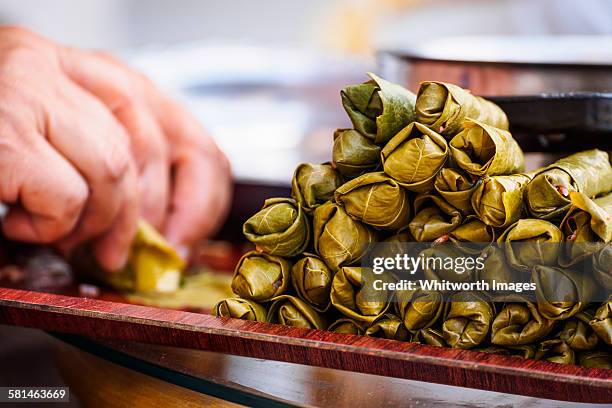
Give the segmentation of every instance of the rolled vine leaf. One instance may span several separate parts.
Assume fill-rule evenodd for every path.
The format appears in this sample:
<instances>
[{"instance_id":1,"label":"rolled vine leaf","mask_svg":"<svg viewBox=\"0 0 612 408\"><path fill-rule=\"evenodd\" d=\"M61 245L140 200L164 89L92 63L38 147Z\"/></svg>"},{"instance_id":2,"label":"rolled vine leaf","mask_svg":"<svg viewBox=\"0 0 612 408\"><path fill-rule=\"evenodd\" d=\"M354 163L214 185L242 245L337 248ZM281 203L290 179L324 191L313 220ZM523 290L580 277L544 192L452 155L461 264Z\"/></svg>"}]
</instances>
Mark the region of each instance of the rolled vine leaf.
<instances>
[{"instance_id":1,"label":"rolled vine leaf","mask_svg":"<svg viewBox=\"0 0 612 408\"><path fill-rule=\"evenodd\" d=\"M342 104L355 129L377 144L384 144L403 128L414 120L414 105L416 101L416 97L413 93L398 85L387 81L369 72L370 80L362 84L348 86L341 91Z\"/></svg>"},{"instance_id":2,"label":"rolled vine leaf","mask_svg":"<svg viewBox=\"0 0 612 408\"><path fill-rule=\"evenodd\" d=\"M328 327L328 330L337 333L346 334L361 335L365 335L365 329L363 324L359 322L349 318L342 318L337 320Z\"/></svg>"},{"instance_id":3,"label":"rolled vine leaf","mask_svg":"<svg viewBox=\"0 0 612 408\"><path fill-rule=\"evenodd\" d=\"M335 203L327 202L319 207L315 210L313 222L314 240L314 247L318 254L332 270L336 271L344 266L354 264L360 261L363 255L367 245L377 241L377 234L364 224L351 218L342 207Z\"/></svg>"},{"instance_id":4,"label":"rolled vine leaf","mask_svg":"<svg viewBox=\"0 0 612 408\"><path fill-rule=\"evenodd\" d=\"M518 296L511 296L506 298L506 301L492 323L491 339L491 343L503 346L514 346L531 344L541 340L550 333L554 326L554 321L548 319L542 316L537 308L537 305Z\"/></svg>"},{"instance_id":5,"label":"rolled vine leaf","mask_svg":"<svg viewBox=\"0 0 612 408\"><path fill-rule=\"evenodd\" d=\"M335 201L344 208L351 217L361 222L380 229L391 230L397 230L408 223L410 216L410 204L407 192L395 181L381 172L368 173L351 180L339 187L334 194Z\"/></svg>"},{"instance_id":6,"label":"rolled vine leaf","mask_svg":"<svg viewBox=\"0 0 612 408\"><path fill-rule=\"evenodd\" d=\"M498 238L498 244L504 245L507 261L512 267L525 272L529 272L535 265L556 265L563 241L563 234L558 227L548 221L536 219L521 219L514 224L508 227L504 233Z\"/></svg>"},{"instance_id":7,"label":"rolled vine leaf","mask_svg":"<svg viewBox=\"0 0 612 408\"><path fill-rule=\"evenodd\" d=\"M119 290L138 293L171 293L178 290L181 282L182 272L185 267L185 263L169 242L152 226L143 220L139 220L135 237L130 248L130 252L125 268L115 273L109 273L101 268L91 255L87 247L77 251L73 255L72 263L92 274L99 280Z\"/></svg>"},{"instance_id":8,"label":"rolled vine leaf","mask_svg":"<svg viewBox=\"0 0 612 408\"><path fill-rule=\"evenodd\" d=\"M464 130L453 138L449 144L451 154L456 164L466 172L476 177L515 174L524 171L524 155L517 142L508 131L490 126L480 122L469 120L464 123Z\"/></svg>"},{"instance_id":9,"label":"rolled vine leaf","mask_svg":"<svg viewBox=\"0 0 612 408\"><path fill-rule=\"evenodd\" d=\"M379 337L392 340L404 341L408 341L412 336L403 324L401 319L397 316L391 313L387 313L374 321L367 329L365 333L367 336L374 337Z\"/></svg>"},{"instance_id":10,"label":"rolled vine leaf","mask_svg":"<svg viewBox=\"0 0 612 408\"><path fill-rule=\"evenodd\" d=\"M612 244L608 243L598 252L592 256L593 277L603 290L609 293L612 291Z\"/></svg>"},{"instance_id":11,"label":"rolled vine leaf","mask_svg":"<svg viewBox=\"0 0 612 408\"><path fill-rule=\"evenodd\" d=\"M504 250L497 245L492 245L487 247L481 252L480 257L485 260L483 262L483 267L479 269L475 268L475 279L486 282L493 288L494 283L507 283L516 282L514 269L509 265L504 254ZM494 294L499 294L500 291L491 288L490 292Z\"/></svg>"},{"instance_id":12,"label":"rolled vine leaf","mask_svg":"<svg viewBox=\"0 0 612 408\"><path fill-rule=\"evenodd\" d=\"M330 293L333 273L321 258L314 254L304 253L304 257L300 259L293 265L291 277L293 286L299 297L310 305L316 310L320 312L324 312L330 307Z\"/></svg>"},{"instance_id":13,"label":"rolled vine leaf","mask_svg":"<svg viewBox=\"0 0 612 408\"><path fill-rule=\"evenodd\" d=\"M400 229L394 234L384 239L382 242L389 244L399 245L397 248L401 248L405 243L411 242L415 242L414 237L410 233L405 225L402 229Z\"/></svg>"},{"instance_id":14,"label":"rolled vine leaf","mask_svg":"<svg viewBox=\"0 0 612 408\"><path fill-rule=\"evenodd\" d=\"M467 217L460 226L448 233L448 241L452 242L463 249L471 252L475 250L479 252L483 249L483 245L495 242L496 237L496 233L495 229L487 225L478 218L472 215ZM444 241L445 240L440 240L437 242Z\"/></svg>"},{"instance_id":15,"label":"rolled vine leaf","mask_svg":"<svg viewBox=\"0 0 612 408\"><path fill-rule=\"evenodd\" d=\"M408 225L408 229L417 242L430 242L450 233L461 225L462 219L461 213L454 207L449 204L439 196L432 194L419 194L414 201L414 207L415 215Z\"/></svg>"},{"instance_id":16,"label":"rolled vine leaf","mask_svg":"<svg viewBox=\"0 0 612 408\"><path fill-rule=\"evenodd\" d=\"M223 300L216 304L213 309L213 315L221 317L228 317L246 320L262 322L266 322L266 316L267 312L265 307L252 300L240 298L229 298L224 300Z\"/></svg>"},{"instance_id":17,"label":"rolled vine leaf","mask_svg":"<svg viewBox=\"0 0 612 408\"><path fill-rule=\"evenodd\" d=\"M338 271L334 277L330 296L332 305L339 311L346 316L356 321L363 323L370 324L385 313L389 307L389 302L380 294L375 297L366 295L367 291L362 285L364 281L364 276L361 267L344 267Z\"/></svg>"},{"instance_id":18,"label":"rolled vine leaf","mask_svg":"<svg viewBox=\"0 0 612 408\"><path fill-rule=\"evenodd\" d=\"M466 253L461 247L453 244L446 244L444 245L437 245L424 249L419 255L422 259L426 260L422 268L424 278L428 280L441 282L445 281L454 282L470 282L475 272L475 265L467 265L459 266L460 259L465 259Z\"/></svg>"},{"instance_id":19,"label":"rolled vine leaf","mask_svg":"<svg viewBox=\"0 0 612 408\"><path fill-rule=\"evenodd\" d=\"M533 268L532 275L532 280L536 286L536 298L539 312L546 318L553 320L563 320L573 316L586 308L592 300L596 289L593 279L589 275L573 270L547 266L538 265Z\"/></svg>"},{"instance_id":20,"label":"rolled vine leaf","mask_svg":"<svg viewBox=\"0 0 612 408\"><path fill-rule=\"evenodd\" d=\"M474 293L468 292L461 292L451 296L449 309L444 319L442 330L445 342L451 347L466 349L473 348L483 343L488 335L494 315L494 310L491 304L482 297Z\"/></svg>"},{"instance_id":21,"label":"rolled vine leaf","mask_svg":"<svg viewBox=\"0 0 612 408\"><path fill-rule=\"evenodd\" d=\"M544 341L538 345L535 355L535 360L544 360L560 364L575 364L575 353L567 343L559 339L552 339Z\"/></svg>"},{"instance_id":22,"label":"rolled vine leaf","mask_svg":"<svg viewBox=\"0 0 612 408\"><path fill-rule=\"evenodd\" d=\"M594 315L592 310L586 310L577 314L572 318L568 319L563 322L563 327L559 335L559 338L564 341L574 350L581 351L592 350L596 348L599 342L599 338L592 328L590 327L589 322L593 319Z\"/></svg>"},{"instance_id":23,"label":"rolled vine leaf","mask_svg":"<svg viewBox=\"0 0 612 408\"><path fill-rule=\"evenodd\" d=\"M282 295L271 299L271 305L267 316L267 320L272 323L279 323L288 326L312 329L327 329L327 322L324 316L315 311L310 305L296 297L288 295Z\"/></svg>"},{"instance_id":24,"label":"rolled vine leaf","mask_svg":"<svg viewBox=\"0 0 612 408\"><path fill-rule=\"evenodd\" d=\"M411 341L423 344L440 347L449 347L445 340L441 330L437 328L429 328L421 329L415 332Z\"/></svg>"},{"instance_id":25,"label":"rolled vine leaf","mask_svg":"<svg viewBox=\"0 0 612 408\"><path fill-rule=\"evenodd\" d=\"M448 304L441 293L436 291L426 291L419 290L412 292L402 292L398 293L395 305L396 310L406 328L412 332L414 332L434 326L441 318Z\"/></svg>"},{"instance_id":26,"label":"rolled vine leaf","mask_svg":"<svg viewBox=\"0 0 612 408\"><path fill-rule=\"evenodd\" d=\"M570 192L580 192L589 197L595 197L612 191L612 167L609 161L608 153L594 149L573 154L559 160L553 164L539 171L525 189L525 199L528 210L533 217L547 219L561 218L571 205Z\"/></svg>"},{"instance_id":27,"label":"rolled vine leaf","mask_svg":"<svg viewBox=\"0 0 612 408\"><path fill-rule=\"evenodd\" d=\"M471 199L472 195L480 183L464 172L451 168L442 168L436 177L434 184L435 191L448 203L456 208L465 216L475 213L472 207Z\"/></svg>"},{"instance_id":28,"label":"rolled vine leaf","mask_svg":"<svg viewBox=\"0 0 612 408\"><path fill-rule=\"evenodd\" d=\"M261 302L267 301L274 297L283 294L289 289L290 283L291 262L277 256L252 251L245 254L239 261L235 269L231 285L233 292L245 299L250 299Z\"/></svg>"},{"instance_id":29,"label":"rolled vine leaf","mask_svg":"<svg viewBox=\"0 0 612 408\"><path fill-rule=\"evenodd\" d=\"M449 151L447 142L442 136L415 121L397 133L385 146L381 152L381 159L385 173L394 179L408 190L420 193L428 192L433 189L437 173L443 168L449 157Z\"/></svg>"},{"instance_id":30,"label":"rolled vine leaf","mask_svg":"<svg viewBox=\"0 0 612 408\"><path fill-rule=\"evenodd\" d=\"M255 244L257 249L273 255L282 256L294 256L304 252L310 240L310 223L303 209L295 200L287 198L272 198L266 200L262 209L246 221L243 226L243 233L248 240Z\"/></svg>"},{"instance_id":31,"label":"rolled vine leaf","mask_svg":"<svg viewBox=\"0 0 612 408\"><path fill-rule=\"evenodd\" d=\"M415 109L417 121L450 138L464 129L466 119L474 119L495 127L507 130L509 126L508 118L501 108L492 102L480 97L472 95L468 90L452 84L434 81L423 81L420 86L417 96Z\"/></svg>"},{"instance_id":32,"label":"rolled vine leaf","mask_svg":"<svg viewBox=\"0 0 612 408\"><path fill-rule=\"evenodd\" d=\"M375 144L369 139L356 130L350 129L337 129L334 134L334 141L332 155L332 163L335 169L346 179L352 179L366 173L375 171L381 167L381 162L380 155L381 147Z\"/></svg>"},{"instance_id":33,"label":"rolled vine leaf","mask_svg":"<svg viewBox=\"0 0 612 408\"><path fill-rule=\"evenodd\" d=\"M596 311L594 317L589 323L591 327L602 341L608 345L612 347L612 301L608 301L601 304Z\"/></svg>"},{"instance_id":34,"label":"rolled vine leaf","mask_svg":"<svg viewBox=\"0 0 612 408\"><path fill-rule=\"evenodd\" d=\"M566 238L559 260L561 266L567 267L572 266L589 257L602 251L607 246L609 247L612 240L612 194L592 200L582 193L570 192L570 198L572 205L561 223L560 227Z\"/></svg>"},{"instance_id":35,"label":"rolled vine leaf","mask_svg":"<svg viewBox=\"0 0 612 408\"><path fill-rule=\"evenodd\" d=\"M372 248L370 255L373 259L374 257L385 258L390 258L394 257L399 253L401 253L407 249L406 243L416 242L405 225L403 228L399 230L394 234L381 241L380 244Z\"/></svg>"},{"instance_id":36,"label":"rolled vine leaf","mask_svg":"<svg viewBox=\"0 0 612 408\"><path fill-rule=\"evenodd\" d=\"M304 163L297 166L292 179L292 188L291 195L307 214L312 214L315 209L320 205L332 199L334 192L342 183L342 179L336 170L329 164L318 164Z\"/></svg>"},{"instance_id":37,"label":"rolled vine leaf","mask_svg":"<svg viewBox=\"0 0 612 408\"><path fill-rule=\"evenodd\" d=\"M476 188L471 198L471 205L476 215L486 224L496 228L504 228L514 223L520 219L524 212L523 192L527 184L531 181L532 175L528 174L515 174L511 175L486 177L482 181Z\"/></svg>"},{"instance_id":38,"label":"rolled vine leaf","mask_svg":"<svg viewBox=\"0 0 612 408\"><path fill-rule=\"evenodd\" d=\"M593 368L612 369L612 354L603 350L596 350L594 351L587 351L578 353L578 359L577 363L582 366L589 368Z\"/></svg>"}]
</instances>

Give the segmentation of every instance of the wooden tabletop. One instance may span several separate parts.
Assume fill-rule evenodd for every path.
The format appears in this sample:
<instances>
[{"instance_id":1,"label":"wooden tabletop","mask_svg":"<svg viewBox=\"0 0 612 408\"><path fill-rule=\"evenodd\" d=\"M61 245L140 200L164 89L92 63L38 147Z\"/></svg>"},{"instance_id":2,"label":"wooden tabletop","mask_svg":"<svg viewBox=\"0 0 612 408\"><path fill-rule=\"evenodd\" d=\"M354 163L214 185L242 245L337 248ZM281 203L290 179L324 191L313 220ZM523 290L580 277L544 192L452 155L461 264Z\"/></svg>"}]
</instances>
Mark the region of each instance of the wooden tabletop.
<instances>
[{"instance_id":1,"label":"wooden tabletop","mask_svg":"<svg viewBox=\"0 0 612 408\"><path fill-rule=\"evenodd\" d=\"M252 406L328 406L353 408L379 406L437 407L442 406L499 407L518 406L543 407L598 406L594 404L580 404L472 389L316 367L202 351L121 341L98 341L76 336L60 336L55 339L59 343L115 365L169 384L208 395L214 399ZM145 385L155 380L146 379ZM89 359L93 357L78 357Z\"/></svg>"}]
</instances>

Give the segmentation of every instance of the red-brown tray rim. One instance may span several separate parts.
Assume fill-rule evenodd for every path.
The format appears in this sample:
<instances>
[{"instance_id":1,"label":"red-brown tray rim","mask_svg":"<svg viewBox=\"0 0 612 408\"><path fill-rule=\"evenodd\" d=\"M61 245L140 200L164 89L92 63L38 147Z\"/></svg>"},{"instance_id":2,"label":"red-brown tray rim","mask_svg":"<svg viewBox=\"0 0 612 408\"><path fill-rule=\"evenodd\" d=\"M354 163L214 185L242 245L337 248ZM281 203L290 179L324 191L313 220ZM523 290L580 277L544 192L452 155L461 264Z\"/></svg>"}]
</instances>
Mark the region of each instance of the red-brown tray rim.
<instances>
[{"instance_id":1,"label":"red-brown tray rim","mask_svg":"<svg viewBox=\"0 0 612 408\"><path fill-rule=\"evenodd\" d=\"M215 317L209 315L83 298L5 288L0 288L0 323L82 335L95 338L124 340L205 350L223 353L417 380L553 399L584 402L612 402L612 370L589 368L495 355L466 350L450 349L362 336L344 335L321 330L309 330L278 325Z\"/></svg>"}]
</instances>

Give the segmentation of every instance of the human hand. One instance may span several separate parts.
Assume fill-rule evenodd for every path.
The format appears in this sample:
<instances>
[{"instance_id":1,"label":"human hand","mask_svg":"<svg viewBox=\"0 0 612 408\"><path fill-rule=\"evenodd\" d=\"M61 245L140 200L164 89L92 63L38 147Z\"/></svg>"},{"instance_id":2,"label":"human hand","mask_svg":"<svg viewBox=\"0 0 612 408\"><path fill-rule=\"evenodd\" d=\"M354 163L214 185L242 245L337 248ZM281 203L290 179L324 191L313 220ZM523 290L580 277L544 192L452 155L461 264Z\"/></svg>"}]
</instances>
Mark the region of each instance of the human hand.
<instances>
[{"instance_id":1,"label":"human hand","mask_svg":"<svg viewBox=\"0 0 612 408\"><path fill-rule=\"evenodd\" d=\"M9 212L2 222L4 236L21 241L53 244L66 253L84 241L91 241L94 254L102 266L109 270L119 269L126 261L138 218L142 217L162 231L184 256L197 239L215 231L226 213L231 193L231 176L227 160L193 117L158 91L149 80L105 55L60 46L23 29L6 27L0 29L0 110L0 201L9 204Z\"/></svg>"}]
</instances>

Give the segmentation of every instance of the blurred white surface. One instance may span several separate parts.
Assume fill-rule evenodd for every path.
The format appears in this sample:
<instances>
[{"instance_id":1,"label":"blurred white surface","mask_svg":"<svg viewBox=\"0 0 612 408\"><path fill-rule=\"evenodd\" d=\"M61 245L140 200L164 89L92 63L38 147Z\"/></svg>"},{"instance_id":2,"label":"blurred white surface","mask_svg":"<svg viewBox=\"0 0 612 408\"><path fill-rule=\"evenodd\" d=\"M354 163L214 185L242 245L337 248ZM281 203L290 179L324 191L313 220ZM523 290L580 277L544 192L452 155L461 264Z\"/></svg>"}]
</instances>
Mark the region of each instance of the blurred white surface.
<instances>
[{"instance_id":1,"label":"blurred white surface","mask_svg":"<svg viewBox=\"0 0 612 408\"><path fill-rule=\"evenodd\" d=\"M132 48L153 43L168 44L205 39L241 41L245 40L268 44L319 47L333 46L335 40L331 36L350 36L377 44L401 46L419 39L463 35L612 35L612 1L606 0L300 0L40 0L1 0L0 5L0 23L20 24L65 43L81 46L119 50ZM374 38L362 38L363 32Z\"/></svg>"},{"instance_id":2,"label":"blurred white surface","mask_svg":"<svg viewBox=\"0 0 612 408\"><path fill-rule=\"evenodd\" d=\"M331 160L332 137L334 128L350 126L340 102L339 90L347 84L361 82L366 79L365 72L373 68L367 60L302 48L264 47L255 45L207 42L172 47L144 49L129 56L130 63L147 74L160 86L184 104L199 117L229 158L235 175L238 179L287 185L297 164L305 161L322 162Z\"/></svg>"},{"instance_id":3,"label":"blurred white surface","mask_svg":"<svg viewBox=\"0 0 612 408\"><path fill-rule=\"evenodd\" d=\"M425 40L444 37L466 36L555 36L612 35L612 1L608 0L424 0L411 2L411 7L401 10L397 10L386 17L375 32L373 41L377 48L402 47L409 45L415 45ZM538 51L547 54L547 47L540 47ZM475 50L479 45L473 45ZM506 51L500 47L500 52Z\"/></svg>"},{"instance_id":4,"label":"blurred white surface","mask_svg":"<svg viewBox=\"0 0 612 408\"><path fill-rule=\"evenodd\" d=\"M1 0L0 5L0 23L23 25L61 42L78 46L108 49L118 51L153 43L168 44L204 39L246 40L267 43L280 44L313 45L317 40L316 34L317 22L331 0L321 0L140 0Z\"/></svg>"},{"instance_id":5,"label":"blurred white surface","mask_svg":"<svg viewBox=\"0 0 612 408\"><path fill-rule=\"evenodd\" d=\"M553 64L598 65L612 65L612 36L574 36L564 35L562 36L456 36L430 39L395 48L403 51L411 56L433 59L463 61Z\"/></svg>"}]
</instances>

